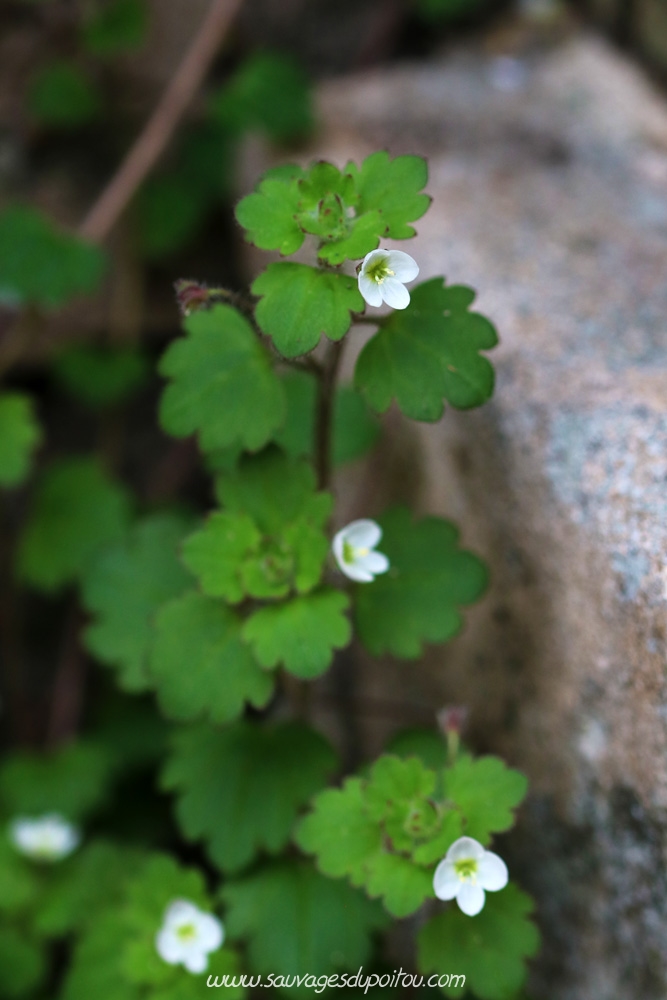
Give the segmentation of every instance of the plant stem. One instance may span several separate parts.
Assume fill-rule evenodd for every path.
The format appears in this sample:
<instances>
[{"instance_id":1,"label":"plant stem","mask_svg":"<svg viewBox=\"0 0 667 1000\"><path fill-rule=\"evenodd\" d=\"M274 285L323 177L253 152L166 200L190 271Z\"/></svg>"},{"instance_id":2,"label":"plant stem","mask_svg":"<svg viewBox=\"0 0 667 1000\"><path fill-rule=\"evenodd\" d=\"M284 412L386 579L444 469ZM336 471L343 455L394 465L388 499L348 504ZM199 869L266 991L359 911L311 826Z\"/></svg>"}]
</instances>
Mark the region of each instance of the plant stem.
<instances>
[{"instance_id":1,"label":"plant stem","mask_svg":"<svg viewBox=\"0 0 667 1000\"><path fill-rule=\"evenodd\" d=\"M332 448L333 412L335 397L336 380L343 350L343 340L329 343L326 356L318 375L319 382L316 408L315 431L315 463L319 490L326 490L330 486L332 467Z\"/></svg>"},{"instance_id":2,"label":"plant stem","mask_svg":"<svg viewBox=\"0 0 667 1000\"><path fill-rule=\"evenodd\" d=\"M220 43L244 0L212 0L210 8L190 44L181 63L172 78L152 116L107 187L93 206L79 228L79 235L94 242L102 242L109 233L141 184L153 167L168 144L180 120L199 88L219 49Z\"/></svg>"}]
</instances>

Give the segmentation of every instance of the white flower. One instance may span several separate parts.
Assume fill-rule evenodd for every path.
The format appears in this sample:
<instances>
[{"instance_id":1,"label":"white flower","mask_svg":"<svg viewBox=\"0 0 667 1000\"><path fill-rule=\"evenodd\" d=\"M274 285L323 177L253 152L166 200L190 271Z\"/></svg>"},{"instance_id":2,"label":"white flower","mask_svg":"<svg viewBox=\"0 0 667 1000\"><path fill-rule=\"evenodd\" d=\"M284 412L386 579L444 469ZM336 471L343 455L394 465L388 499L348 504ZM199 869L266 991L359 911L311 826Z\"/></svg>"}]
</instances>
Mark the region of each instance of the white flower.
<instances>
[{"instance_id":1,"label":"white flower","mask_svg":"<svg viewBox=\"0 0 667 1000\"><path fill-rule=\"evenodd\" d=\"M208 966L208 953L215 951L222 945L224 938L224 929L221 921L211 914L201 911L192 903L186 900L175 900L166 908L162 926L155 937L155 946L160 957L169 964L182 964L190 973L200 973L205 971Z\"/></svg>"},{"instance_id":2,"label":"white flower","mask_svg":"<svg viewBox=\"0 0 667 1000\"><path fill-rule=\"evenodd\" d=\"M469 837L461 837L451 845L446 856L438 865L434 874L433 884L435 895L442 900L450 900L456 898L459 908L469 916L474 916L482 910L485 902L485 891L497 891L504 888L508 881L508 870L503 860L493 852L486 851L480 843Z\"/></svg>"},{"instance_id":3,"label":"white flower","mask_svg":"<svg viewBox=\"0 0 667 1000\"><path fill-rule=\"evenodd\" d=\"M358 582L372 582L375 575L386 572L389 568L389 561L385 555L373 550L382 537L381 527L371 519L360 519L352 522L338 532L333 538L332 549L339 567L346 576Z\"/></svg>"},{"instance_id":4,"label":"white flower","mask_svg":"<svg viewBox=\"0 0 667 1000\"><path fill-rule=\"evenodd\" d=\"M9 836L15 847L23 854L35 860L52 862L61 860L71 854L78 846L81 838L79 830L58 814L49 814L38 818L18 817L11 822L9 828Z\"/></svg>"},{"instance_id":5,"label":"white flower","mask_svg":"<svg viewBox=\"0 0 667 1000\"><path fill-rule=\"evenodd\" d=\"M361 265L358 276L358 284L361 295L370 306L380 306L384 300L393 309L404 309L409 305L410 295L404 283L414 280L419 273L419 267L413 258L405 252L394 250L378 249L367 254Z\"/></svg>"}]
</instances>

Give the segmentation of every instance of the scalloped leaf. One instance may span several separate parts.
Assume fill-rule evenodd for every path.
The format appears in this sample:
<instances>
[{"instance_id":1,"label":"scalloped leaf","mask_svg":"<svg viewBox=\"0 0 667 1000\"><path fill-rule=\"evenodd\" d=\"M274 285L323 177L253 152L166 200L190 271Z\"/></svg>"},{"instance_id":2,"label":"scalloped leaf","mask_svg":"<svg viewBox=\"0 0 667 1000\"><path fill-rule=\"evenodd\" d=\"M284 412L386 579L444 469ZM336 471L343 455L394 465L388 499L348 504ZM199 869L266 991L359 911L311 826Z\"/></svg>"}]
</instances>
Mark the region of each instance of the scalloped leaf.
<instances>
[{"instance_id":1,"label":"scalloped leaf","mask_svg":"<svg viewBox=\"0 0 667 1000\"><path fill-rule=\"evenodd\" d=\"M254 612L246 621L243 628L243 638L251 647L260 665L265 668L274 668L281 664L294 676L304 679L312 679L327 671L333 659L334 650L344 648L351 640L351 628L345 612L349 605L349 597L340 591L329 588L279 604L269 605Z\"/></svg>"},{"instance_id":2,"label":"scalloped leaf","mask_svg":"<svg viewBox=\"0 0 667 1000\"><path fill-rule=\"evenodd\" d=\"M476 917L470 918L453 905L423 926L418 933L418 967L423 974L436 973L446 977L454 973L465 977L465 985L450 980L444 981L441 987L446 996L459 997L472 990L479 1000L512 1000L526 979L526 959L532 957L537 951L540 939L538 930L529 917L533 907L531 899L510 883L506 888L498 892L487 893L484 908Z\"/></svg>"},{"instance_id":3,"label":"scalloped leaf","mask_svg":"<svg viewBox=\"0 0 667 1000\"><path fill-rule=\"evenodd\" d=\"M205 839L210 857L223 871L236 872L249 863L261 849L275 854L285 846L299 809L323 785L336 764L335 754L321 735L299 723L285 723L269 728L242 721L216 732L201 725L178 731L173 736L173 749L162 774L162 786L178 794L176 814L183 832L191 840Z\"/></svg>"},{"instance_id":4,"label":"scalloped leaf","mask_svg":"<svg viewBox=\"0 0 667 1000\"><path fill-rule=\"evenodd\" d=\"M179 595L190 585L192 579L178 560L177 548L190 525L190 520L177 514L162 513L148 516L134 526L125 538L93 561L82 581L83 605L96 616L85 632L86 646L94 656L117 670L119 684L124 690L137 692L151 687L147 659L153 635L153 619L156 612L166 601Z\"/></svg>"},{"instance_id":5,"label":"scalloped leaf","mask_svg":"<svg viewBox=\"0 0 667 1000\"><path fill-rule=\"evenodd\" d=\"M342 969L357 969L371 958L371 934L387 925L387 919L381 908L344 883L332 881L318 873L309 863L290 860L266 865L244 879L224 886L221 895L227 907L226 923L231 939L247 940L251 972L289 977L320 976ZM289 995L299 995L307 990L304 984L282 989Z\"/></svg>"},{"instance_id":6,"label":"scalloped leaf","mask_svg":"<svg viewBox=\"0 0 667 1000\"><path fill-rule=\"evenodd\" d=\"M197 432L202 450L224 448L238 442L251 452L261 448L285 420L285 401L282 383L272 368L269 356L245 318L230 306L218 305L209 310L198 311L185 320L186 336L172 343L161 359L159 371L172 381L163 394L160 410L160 420L166 432L178 438Z\"/></svg>"},{"instance_id":7,"label":"scalloped leaf","mask_svg":"<svg viewBox=\"0 0 667 1000\"><path fill-rule=\"evenodd\" d=\"M150 673L161 707L168 717L185 721L204 715L216 723L227 723L239 716L248 702L258 709L267 704L273 692L273 678L259 667L241 637L242 622L231 610L215 600L193 591L162 606L155 618L155 638L150 653Z\"/></svg>"},{"instance_id":8,"label":"scalloped leaf","mask_svg":"<svg viewBox=\"0 0 667 1000\"><path fill-rule=\"evenodd\" d=\"M351 323L351 312L363 310L364 304L355 278L343 274L319 270L310 266L291 262L272 263L252 284L252 293L261 297L256 309L256 319L263 332L271 337L278 351L284 356L290 358L308 353L318 344L322 333L332 340L340 340L349 330Z\"/></svg>"},{"instance_id":9,"label":"scalloped leaf","mask_svg":"<svg viewBox=\"0 0 667 1000\"><path fill-rule=\"evenodd\" d=\"M459 606L477 601L487 585L487 571L481 559L458 547L458 531L450 522L434 517L427 517L415 523L408 509L397 508L378 519L384 533L378 548L390 559L390 570L370 583L356 586L353 593L355 616L360 638L369 651L377 655L387 652L402 658L415 659L421 654L424 643L441 643L453 637L462 625Z\"/></svg>"},{"instance_id":10,"label":"scalloped leaf","mask_svg":"<svg viewBox=\"0 0 667 1000\"><path fill-rule=\"evenodd\" d=\"M494 385L494 372L490 362L478 352L492 348L498 343L495 329L485 317L467 309L475 294L461 286L445 286L443 278L435 278L418 286L412 291L410 304L405 310L395 311L381 323L381 329L364 347L357 360L354 382L374 410L385 413L393 399L405 415L416 420L434 422L442 416L445 398L453 407L463 409L480 406L492 396Z\"/></svg>"}]
</instances>

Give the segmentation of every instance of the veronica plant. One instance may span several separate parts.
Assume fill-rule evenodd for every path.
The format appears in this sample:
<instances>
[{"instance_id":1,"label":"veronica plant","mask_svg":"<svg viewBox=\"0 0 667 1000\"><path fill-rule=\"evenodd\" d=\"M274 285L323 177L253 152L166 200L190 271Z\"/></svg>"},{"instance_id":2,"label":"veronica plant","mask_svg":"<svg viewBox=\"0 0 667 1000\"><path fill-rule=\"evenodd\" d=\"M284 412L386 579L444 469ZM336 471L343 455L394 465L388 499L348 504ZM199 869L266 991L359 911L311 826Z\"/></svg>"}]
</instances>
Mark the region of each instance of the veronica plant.
<instances>
[{"instance_id":1,"label":"veronica plant","mask_svg":"<svg viewBox=\"0 0 667 1000\"><path fill-rule=\"evenodd\" d=\"M337 516L332 484L334 467L369 450L378 436L377 418L393 404L408 418L436 422L447 404L460 409L482 405L493 392L493 368L483 353L497 342L493 324L472 309L474 292L438 277L417 283L419 254L389 249L387 243L415 237L413 225L428 209L426 162L422 158L377 152L361 163L289 165L269 171L235 210L248 242L277 253L245 294L188 280L178 284L185 334L168 347L159 365L166 384L159 407L162 428L177 439L195 435L212 487L213 507L203 515L176 509L139 514L127 491L87 458L60 465L42 478L18 552L19 571L26 584L51 593L78 581L89 616L84 641L125 693L151 693L168 730L158 753L161 787L171 795L181 837L204 850L207 877L160 851L90 841L84 824L96 792L113 782L119 749L105 764L92 750L62 751L67 782L44 774L37 799L23 797L21 777L0 778L0 805L11 819L60 812L76 823L82 846L57 866L26 866L15 906L36 942L74 934L77 941L61 1000L183 1000L200 995L208 976L269 975L286 996L303 994L294 976L342 975L378 961L375 944L392 919L420 913L416 965L448 994L498 1000L517 997L538 942L529 898L514 885L500 856L488 849L494 836L511 829L526 779L494 756L475 758L461 748L459 726L396 739L378 759L344 775L335 750L310 721L308 693L313 681L336 667L337 654L356 641L369 653L416 661L427 646L448 641L461 629L463 607L479 599L487 583L486 568L478 556L460 547L456 526L438 517L414 518L405 507L359 512L347 526ZM344 345L371 326L349 386L338 383ZM35 437L21 402L7 401L8 419L23 421L24 452ZM8 479L25 460L17 446L8 458ZM449 973L467 978L449 987ZM231 994L244 993L238 977Z\"/></svg>"}]
</instances>

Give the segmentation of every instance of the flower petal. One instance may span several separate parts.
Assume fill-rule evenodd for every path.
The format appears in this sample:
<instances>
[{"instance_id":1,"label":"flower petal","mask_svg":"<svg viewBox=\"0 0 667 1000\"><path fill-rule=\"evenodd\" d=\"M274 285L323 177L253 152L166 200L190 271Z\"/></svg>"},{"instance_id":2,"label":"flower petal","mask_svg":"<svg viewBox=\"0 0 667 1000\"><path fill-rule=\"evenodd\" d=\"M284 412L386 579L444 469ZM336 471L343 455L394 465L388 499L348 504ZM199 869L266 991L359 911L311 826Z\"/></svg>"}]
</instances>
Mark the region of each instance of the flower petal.
<instances>
[{"instance_id":1,"label":"flower petal","mask_svg":"<svg viewBox=\"0 0 667 1000\"><path fill-rule=\"evenodd\" d=\"M176 936L171 928L163 927L157 934L155 940L155 946L158 954L166 963L174 965L182 961L183 957L183 944Z\"/></svg>"},{"instance_id":2,"label":"flower petal","mask_svg":"<svg viewBox=\"0 0 667 1000\"><path fill-rule=\"evenodd\" d=\"M178 928L184 924L195 923L200 913L197 907L192 903L186 900L173 900L166 909L163 920L164 926L170 928Z\"/></svg>"},{"instance_id":3,"label":"flower petal","mask_svg":"<svg viewBox=\"0 0 667 1000\"><path fill-rule=\"evenodd\" d=\"M436 897L442 900L450 900L456 897L460 890L462 884L452 862L445 859L438 864L435 871L433 881L433 886Z\"/></svg>"},{"instance_id":4,"label":"flower petal","mask_svg":"<svg viewBox=\"0 0 667 1000\"><path fill-rule=\"evenodd\" d=\"M224 929L221 921L211 914L207 913L200 913L197 922L197 939L198 943L203 950L207 952L215 951L221 946L224 939Z\"/></svg>"},{"instance_id":5,"label":"flower petal","mask_svg":"<svg viewBox=\"0 0 667 1000\"><path fill-rule=\"evenodd\" d=\"M402 251L396 250L392 250L388 252L387 265L394 273L394 277L399 281L403 283L414 280L419 274L419 267L415 260L408 254Z\"/></svg>"},{"instance_id":6,"label":"flower petal","mask_svg":"<svg viewBox=\"0 0 667 1000\"><path fill-rule=\"evenodd\" d=\"M482 845L477 841L470 837L464 836L455 841L448 850L446 856L446 860L453 862L470 859L479 861L486 853Z\"/></svg>"},{"instance_id":7,"label":"flower petal","mask_svg":"<svg viewBox=\"0 0 667 1000\"><path fill-rule=\"evenodd\" d=\"M392 308L400 310L407 308L410 302L410 294L403 284L397 278L387 277L381 285L377 286L381 294L382 299Z\"/></svg>"},{"instance_id":8,"label":"flower petal","mask_svg":"<svg viewBox=\"0 0 667 1000\"><path fill-rule=\"evenodd\" d=\"M344 545L346 538L346 529L343 529L336 533L332 541L332 550L337 563L340 568L345 574L347 565L344 560L343 556L344 552Z\"/></svg>"},{"instance_id":9,"label":"flower petal","mask_svg":"<svg viewBox=\"0 0 667 1000\"><path fill-rule=\"evenodd\" d=\"M496 854L492 852L486 851L482 859L479 861L477 873L479 885L486 890L493 891L497 891L504 888L507 884L508 880L508 870L504 861Z\"/></svg>"},{"instance_id":10,"label":"flower petal","mask_svg":"<svg viewBox=\"0 0 667 1000\"><path fill-rule=\"evenodd\" d=\"M372 549L377 545L382 536L382 530L376 522L370 519L360 519L352 522L343 529L345 540L351 545L356 548L365 548Z\"/></svg>"},{"instance_id":11,"label":"flower petal","mask_svg":"<svg viewBox=\"0 0 667 1000\"><path fill-rule=\"evenodd\" d=\"M188 971L195 974L204 972L208 966L208 957L206 953L198 949L189 951L183 958L182 963Z\"/></svg>"},{"instance_id":12,"label":"flower petal","mask_svg":"<svg viewBox=\"0 0 667 1000\"><path fill-rule=\"evenodd\" d=\"M345 575L356 582L368 583L373 582L374 578L373 574L366 569L356 563L347 563L341 564L340 568Z\"/></svg>"},{"instance_id":13,"label":"flower petal","mask_svg":"<svg viewBox=\"0 0 667 1000\"><path fill-rule=\"evenodd\" d=\"M461 888L456 898L459 907L467 916L474 916L478 914L484 906L485 900L485 894L483 889L478 885L473 885L470 883L464 883Z\"/></svg>"},{"instance_id":14,"label":"flower petal","mask_svg":"<svg viewBox=\"0 0 667 1000\"><path fill-rule=\"evenodd\" d=\"M365 555L355 560L355 565L359 568L365 570L374 576L386 572L389 568L390 564L388 558L382 553L374 551L370 551Z\"/></svg>"},{"instance_id":15,"label":"flower petal","mask_svg":"<svg viewBox=\"0 0 667 1000\"><path fill-rule=\"evenodd\" d=\"M358 277L358 284L359 290L363 298L369 305L377 307L381 306L383 299L381 291L381 286L362 271Z\"/></svg>"}]
</instances>

